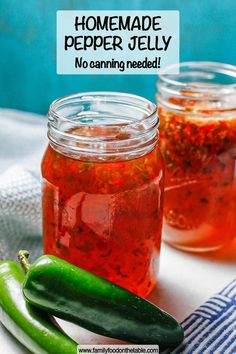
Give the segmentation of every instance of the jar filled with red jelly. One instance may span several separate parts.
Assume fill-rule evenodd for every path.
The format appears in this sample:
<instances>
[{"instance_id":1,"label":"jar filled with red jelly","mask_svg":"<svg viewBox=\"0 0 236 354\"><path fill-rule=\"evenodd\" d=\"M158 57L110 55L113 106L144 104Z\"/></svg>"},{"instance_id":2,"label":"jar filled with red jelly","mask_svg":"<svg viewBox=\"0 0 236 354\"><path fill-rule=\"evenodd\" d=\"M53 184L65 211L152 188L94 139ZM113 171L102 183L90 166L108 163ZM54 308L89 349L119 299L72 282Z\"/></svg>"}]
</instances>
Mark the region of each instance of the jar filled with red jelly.
<instances>
[{"instance_id":1,"label":"jar filled with red jelly","mask_svg":"<svg viewBox=\"0 0 236 354\"><path fill-rule=\"evenodd\" d=\"M160 144L166 163L165 200L164 213L164 229L163 236L166 241L175 247L190 251L212 251L229 244L236 235L236 67L229 65L211 62L189 62L180 64L180 71L178 75L170 75L173 66L166 69L163 75L159 77L157 98L159 105L158 109L160 120Z\"/></svg>"},{"instance_id":2,"label":"jar filled with red jelly","mask_svg":"<svg viewBox=\"0 0 236 354\"><path fill-rule=\"evenodd\" d=\"M43 216L43 234L44 252L60 257L80 267L107 279L142 296L146 296L152 289L156 283L160 251L163 210L163 160L158 147L158 117L155 105L144 98L123 93L109 92L90 92L60 98L51 104L48 115L49 119L48 128L49 145L45 153L42 164L43 188L42 194Z\"/></svg>"}]
</instances>

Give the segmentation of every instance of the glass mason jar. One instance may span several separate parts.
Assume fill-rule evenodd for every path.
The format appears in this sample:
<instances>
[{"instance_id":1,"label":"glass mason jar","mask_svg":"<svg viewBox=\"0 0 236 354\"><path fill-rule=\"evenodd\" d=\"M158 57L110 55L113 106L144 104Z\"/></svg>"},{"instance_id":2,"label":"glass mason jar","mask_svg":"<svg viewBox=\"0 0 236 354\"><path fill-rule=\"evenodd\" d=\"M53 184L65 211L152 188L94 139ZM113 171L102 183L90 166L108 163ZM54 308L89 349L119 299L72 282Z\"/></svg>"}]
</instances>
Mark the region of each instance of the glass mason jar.
<instances>
[{"instance_id":1,"label":"glass mason jar","mask_svg":"<svg viewBox=\"0 0 236 354\"><path fill-rule=\"evenodd\" d=\"M76 265L116 283L142 296L146 296L152 289L156 282L160 248L163 211L163 161L157 145L158 135L158 119L155 105L143 98L123 93L109 92L89 92L63 97L53 102L50 107L48 129L49 144L42 162L43 190L43 228L44 252L58 256Z\"/></svg>"},{"instance_id":2,"label":"glass mason jar","mask_svg":"<svg viewBox=\"0 0 236 354\"><path fill-rule=\"evenodd\" d=\"M165 198L164 213L164 226L163 239L175 247L190 251L209 251L219 249L231 241L236 235L236 67L229 65L211 62L188 62L180 64L180 73L176 75L166 75L171 71L172 67L167 68L159 80L157 99L159 105L158 109L160 120L160 143L166 164Z\"/></svg>"}]
</instances>

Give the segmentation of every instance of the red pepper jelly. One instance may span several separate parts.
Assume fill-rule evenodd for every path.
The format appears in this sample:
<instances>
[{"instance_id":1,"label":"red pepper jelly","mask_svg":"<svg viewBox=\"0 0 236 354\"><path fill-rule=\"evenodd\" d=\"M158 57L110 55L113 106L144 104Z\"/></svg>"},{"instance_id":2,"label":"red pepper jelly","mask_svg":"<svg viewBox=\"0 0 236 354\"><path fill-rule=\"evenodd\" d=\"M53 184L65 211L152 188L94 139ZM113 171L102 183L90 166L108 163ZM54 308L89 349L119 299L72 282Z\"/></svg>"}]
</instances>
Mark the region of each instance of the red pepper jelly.
<instances>
[{"instance_id":1,"label":"red pepper jelly","mask_svg":"<svg viewBox=\"0 0 236 354\"><path fill-rule=\"evenodd\" d=\"M157 145L158 131L158 119L155 105L141 97L119 93L99 92L97 93L86 93L65 97L53 102L49 111L49 144L42 162L43 188L43 236L45 253L55 255L124 287L142 296L146 296L156 284L161 241L163 192L163 161Z\"/></svg>"},{"instance_id":2,"label":"red pepper jelly","mask_svg":"<svg viewBox=\"0 0 236 354\"><path fill-rule=\"evenodd\" d=\"M191 251L210 251L218 249L231 242L236 235L236 67L218 63L201 62L197 63L184 63L180 65L180 73L176 75L161 75L158 85L159 114L161 122L160 144L166 163L165 201L164 212L164 239L175 247ZM167 68L166 73L172 68Z\"/></svg>"}]
</instances>

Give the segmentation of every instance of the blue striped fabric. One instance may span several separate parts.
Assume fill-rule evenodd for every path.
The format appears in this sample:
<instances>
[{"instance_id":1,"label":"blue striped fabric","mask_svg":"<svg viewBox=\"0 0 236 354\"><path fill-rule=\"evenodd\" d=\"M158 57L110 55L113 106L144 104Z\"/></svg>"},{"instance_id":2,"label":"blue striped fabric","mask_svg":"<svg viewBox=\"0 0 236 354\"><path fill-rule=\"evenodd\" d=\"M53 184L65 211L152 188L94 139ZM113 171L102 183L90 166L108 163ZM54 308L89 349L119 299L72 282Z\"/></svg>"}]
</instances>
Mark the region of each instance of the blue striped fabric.
<instances>
[{"instance_id":1,"label":"blue striped fabric","mask_svg":"<svg viewBox=\"0 0 236 354\"><path fill-rule=\"evenodd\" d=\"M182 345L167 353L176 354L184 353L187 354L236 354L236 279L220 292L212 297L205 303L192 313L182 324L185 334L185 339Z\"/></svg>"}]
</instances>

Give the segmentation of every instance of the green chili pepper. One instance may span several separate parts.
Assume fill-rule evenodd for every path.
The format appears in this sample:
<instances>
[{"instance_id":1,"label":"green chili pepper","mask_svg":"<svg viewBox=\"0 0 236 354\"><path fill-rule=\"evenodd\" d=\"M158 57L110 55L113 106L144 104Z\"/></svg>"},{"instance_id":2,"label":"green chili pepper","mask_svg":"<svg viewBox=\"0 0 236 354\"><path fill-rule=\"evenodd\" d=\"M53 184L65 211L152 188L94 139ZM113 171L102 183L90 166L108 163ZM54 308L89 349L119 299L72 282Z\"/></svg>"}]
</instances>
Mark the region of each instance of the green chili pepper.
<instances>
[{"instance_id":1,"label":"green chili pepper","mask_svg":"<svg viewBox=\"0 0 236 354\"><path fill-rule=\"evenodd\" d=\"M14 337L33 353L38 354L77 354L77 344L71 339L61 332L52 322L51 318L46 314L41 312L37 309L33 308L30 304L25 301L22 290L22 286L25 275L18 263L11 261L2 261L0 264L0 320L2 323Z\"/></svg>"},{"instance_id":2,"label":"green chili pepper","mask_svg":"<svg viewBox=\"0 0 236 354\"><path fill-rule=\"evenodd\" d=\"M77 267L65 261L54 256L46 255L41 257L33 264L29 267L27 260L27 254L21 253L23 266L28 269L23 287L23 291L26 298L31 304L43 310L60 318L70 321L96 333L109 337L121 339L129 342L143 344L158 344L162 349L170 347L174 347L181 343L183 339L183 332L182 328L174 318L149 302L118 286L113 283Z\"/></svg>"}]
</instances>

